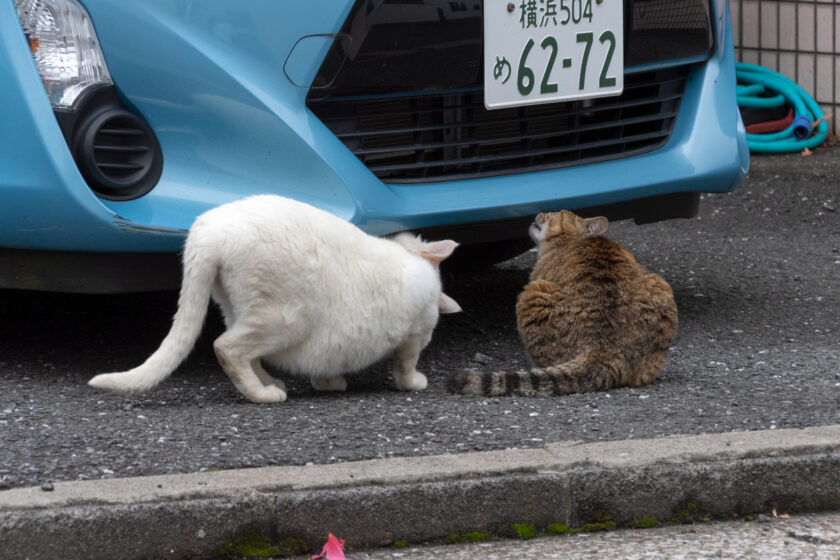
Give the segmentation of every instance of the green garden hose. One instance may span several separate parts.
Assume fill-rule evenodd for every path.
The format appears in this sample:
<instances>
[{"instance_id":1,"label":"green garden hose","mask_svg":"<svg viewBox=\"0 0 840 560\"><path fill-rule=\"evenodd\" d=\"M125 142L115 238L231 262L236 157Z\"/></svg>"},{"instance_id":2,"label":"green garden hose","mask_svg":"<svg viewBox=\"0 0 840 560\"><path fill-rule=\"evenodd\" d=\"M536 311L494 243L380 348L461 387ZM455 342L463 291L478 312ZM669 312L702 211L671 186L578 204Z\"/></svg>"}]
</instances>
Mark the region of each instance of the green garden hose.
<instances>
[{"instance_id":1,"label":"green garden hose","mask_svg":"<svg viewBox=\"0 0 840 560\"><path fill-rule=\"evenodd\" d=\"M792 124L781 131L768 134L747 134L747 141L751 151L776 153L801 151L807 148L814 148L824 141L828 133L828 126L819 105L798 85L781 74L760 66L743 63L736 63L737 89L737 104L743 108L770 108L790 104L794 109L795 116ZM813 123L817 123L816 133L812 135Z\"/></svg>"}]
</instances>

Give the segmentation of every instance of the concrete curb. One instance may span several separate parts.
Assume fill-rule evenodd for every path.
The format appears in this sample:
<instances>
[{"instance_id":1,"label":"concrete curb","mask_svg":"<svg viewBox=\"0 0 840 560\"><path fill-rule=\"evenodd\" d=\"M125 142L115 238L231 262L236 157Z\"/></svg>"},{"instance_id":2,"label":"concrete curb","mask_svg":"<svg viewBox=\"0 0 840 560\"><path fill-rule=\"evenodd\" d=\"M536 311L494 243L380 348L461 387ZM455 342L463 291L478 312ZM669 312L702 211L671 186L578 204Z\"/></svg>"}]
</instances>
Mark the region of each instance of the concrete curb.
<instances>
[{"instance_id":1,"label":"concrete curb","mask_svg":"<svg viewBox=\"0 0 840 560\"><path fill-rule=\"evenodd\" d=\"M532 523L540 528L552 522L575 526L591 521L598 511L608 512L620 526L642 515L666 519L693 503L699 512L716 516L768 512L773 508L796 512L840 509L840 425L802 429L747 432L582 444L573 442L552 444L543 449L499 451L415 458L399 458L304 467L274 467L166 476L59 483L51 493L37 487L0 492L0 559L92 559L211 558L223 543L254 529L276 542L285 537L303 538L313 549L321 545L330 531L354 546L374 546L398 540L418 542L476 530L507 533L511 523Z\"/></svg>"}]
</instances>

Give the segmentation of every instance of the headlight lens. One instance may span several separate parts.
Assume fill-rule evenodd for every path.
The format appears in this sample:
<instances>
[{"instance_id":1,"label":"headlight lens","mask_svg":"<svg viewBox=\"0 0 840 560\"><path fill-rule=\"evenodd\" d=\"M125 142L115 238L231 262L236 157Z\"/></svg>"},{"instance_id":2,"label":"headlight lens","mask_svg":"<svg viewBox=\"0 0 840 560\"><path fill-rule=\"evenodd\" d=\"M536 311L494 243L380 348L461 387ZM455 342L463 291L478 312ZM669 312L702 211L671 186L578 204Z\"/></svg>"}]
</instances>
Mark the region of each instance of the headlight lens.
<instances>
[{"instance_id":1,"label":"headlight lens","mask_svg":"<svg viewBox=\"0 0 840 560\"><path fill-rule=\"evenodd\" d=\"M57 109L71 109L76 101L86 90L99 85L113 83L92 24L86 11L76 0L14 0L21 23L41 78L53 107Z\"/></svg>"}]
</instances>

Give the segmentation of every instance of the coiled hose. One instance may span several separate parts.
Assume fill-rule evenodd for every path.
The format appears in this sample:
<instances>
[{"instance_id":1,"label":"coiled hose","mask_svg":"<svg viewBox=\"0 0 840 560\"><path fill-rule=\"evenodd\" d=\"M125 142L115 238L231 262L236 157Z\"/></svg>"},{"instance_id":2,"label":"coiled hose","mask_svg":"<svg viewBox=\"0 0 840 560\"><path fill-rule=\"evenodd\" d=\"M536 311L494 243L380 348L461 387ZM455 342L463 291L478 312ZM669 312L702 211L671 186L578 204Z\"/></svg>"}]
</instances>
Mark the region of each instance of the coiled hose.
<instances>
[{"instance_id":1,"label":"coiled hose","mask_svg":"<svg viewBox=\"0 0 840 560\"><path fill-rule=\"evenodd\" d=\"M743 108L771 108L789 104L793 107L794 115L793 122L781 131L764 134L746 134L750 151L775 153L800 151L820 145L825 139L828 133L828 126L819 105L799 86L793 81L778 73L760 66L744 63L736 63L737 89L737 105ZM816 133L812 135L813 124L817 122Z\"/></svg>"}]
</instances>

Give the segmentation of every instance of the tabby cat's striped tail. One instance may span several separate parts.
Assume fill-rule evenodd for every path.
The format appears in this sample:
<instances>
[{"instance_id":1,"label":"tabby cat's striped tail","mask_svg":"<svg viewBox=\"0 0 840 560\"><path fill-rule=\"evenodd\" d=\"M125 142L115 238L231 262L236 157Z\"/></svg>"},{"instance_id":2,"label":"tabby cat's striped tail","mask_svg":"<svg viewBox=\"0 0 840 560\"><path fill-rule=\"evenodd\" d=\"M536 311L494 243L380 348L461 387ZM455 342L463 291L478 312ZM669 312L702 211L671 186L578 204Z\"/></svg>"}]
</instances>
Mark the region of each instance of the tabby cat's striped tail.
<instances>
[{"instance_id":1,"label":"tabby cat's striped tail","mask_svg":"<svg viewBox=\"0 0 840 560\"><path fill-rule=\"evenodd\" d=\"M481 396L523 396L527 397L550 396L597 391L607 389L613 386L615 376L610 367L600 361L584 357L579 357L567 362L543 368L534 368L529 371L522 370L513 372L467 370L451 373L447 381L447 387L451 392Z\"/></svg>"}]
</instances>

